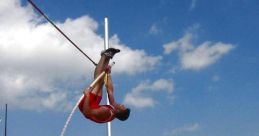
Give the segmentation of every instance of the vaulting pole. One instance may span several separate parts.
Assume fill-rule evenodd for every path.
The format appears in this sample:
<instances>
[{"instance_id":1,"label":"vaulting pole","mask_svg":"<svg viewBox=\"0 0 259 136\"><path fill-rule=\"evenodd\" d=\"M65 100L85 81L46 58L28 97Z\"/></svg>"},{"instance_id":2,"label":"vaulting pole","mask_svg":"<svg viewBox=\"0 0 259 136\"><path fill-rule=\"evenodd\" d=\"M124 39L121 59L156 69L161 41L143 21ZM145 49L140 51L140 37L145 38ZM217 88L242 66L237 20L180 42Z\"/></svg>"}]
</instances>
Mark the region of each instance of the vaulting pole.
<instances>
[{"instance_id":1,"label":"vaulting pole","mask_svg":"<svg viewBox=\"0 0 259 136\"><path fill-rule=\"evenodd\" d=\"M108 22L108 18L106 17L104 18L105 26L104 24L105 29L105 33L104 44L104 48L105 50L109 48L109 37L108 33L109 35ZM111 136L111 122L108 122L107 125L107 136ZM108 95L108 93L106 97L107 99L107 105L110 105Z\"/></svg>"}]
</instances>

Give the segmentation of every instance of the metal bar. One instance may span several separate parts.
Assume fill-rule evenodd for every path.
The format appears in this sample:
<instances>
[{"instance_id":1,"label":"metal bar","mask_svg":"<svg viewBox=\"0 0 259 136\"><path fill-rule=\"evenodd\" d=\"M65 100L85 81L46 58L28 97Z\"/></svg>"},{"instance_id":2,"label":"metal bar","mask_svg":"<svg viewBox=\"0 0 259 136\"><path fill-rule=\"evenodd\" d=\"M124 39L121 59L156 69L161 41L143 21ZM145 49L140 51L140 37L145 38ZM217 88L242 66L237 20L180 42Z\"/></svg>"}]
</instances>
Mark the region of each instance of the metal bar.
<instances>
[{"instance_id":1,"label":"metal bar","mask_svg":"<svg viewBox=\"0 0 259 136\"><path fill-rule=\"evenodd\" d=\"M109 35L108 22L108 18L106 17L104 18L105 26L104 24L105 28L105 35L104 44L104 48L105 50L109 48L109 37L108 33ZM108 122L107 125L107 136L111 136L111 122ZM108 96L108 94L106 95L107 105L109 105L110 104Z\"/></svg>"}]
</instances>

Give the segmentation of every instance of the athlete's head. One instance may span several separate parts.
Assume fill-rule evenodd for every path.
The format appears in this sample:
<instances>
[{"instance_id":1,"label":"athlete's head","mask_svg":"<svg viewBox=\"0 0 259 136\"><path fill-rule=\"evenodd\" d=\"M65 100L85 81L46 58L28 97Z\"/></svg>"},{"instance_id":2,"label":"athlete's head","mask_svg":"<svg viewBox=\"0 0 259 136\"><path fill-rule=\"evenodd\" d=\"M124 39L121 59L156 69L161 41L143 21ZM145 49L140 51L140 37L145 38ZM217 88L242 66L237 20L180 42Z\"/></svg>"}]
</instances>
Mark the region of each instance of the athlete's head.
<instances>
[{"instance_id":1,"label":"athlete's head","mask_svg":"<svg viewBox=\"0 0 259 136\"><path fill-rule=\"evenodd\" d=\"M130 109L125 107L124 105L120 105L118 108L118 112L117 112L115 117L121 121L123 121L127 120L130 114Z\"/></svg>"}]
</instances>

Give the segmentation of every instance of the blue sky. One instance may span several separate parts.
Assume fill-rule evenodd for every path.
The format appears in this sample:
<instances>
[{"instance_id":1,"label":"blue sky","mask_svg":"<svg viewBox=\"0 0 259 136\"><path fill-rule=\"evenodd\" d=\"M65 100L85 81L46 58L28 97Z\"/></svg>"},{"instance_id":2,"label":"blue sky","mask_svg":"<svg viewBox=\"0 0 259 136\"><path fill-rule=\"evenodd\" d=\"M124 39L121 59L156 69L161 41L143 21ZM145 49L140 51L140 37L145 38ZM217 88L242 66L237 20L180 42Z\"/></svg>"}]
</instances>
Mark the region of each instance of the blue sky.
<instances>
[{"instance_id":1,"label":"blue sky","mask_svg":"<svg viewBox=\"0 0 259 136\"><path fill-rule=\"evenodd\" d=\"M121 49L121 53L114 57L115 65L113 69L113 74L115 86L115 96L118 102L122 102L132 109L132 113L128 121L124 122L113 120L112 129L113 136L123 135L128 136L218 136L258 136L259 119L257 114L259 110L258 92L259 82L258 43L259 25L259 2L255 0L220 0L216 1L194 0L143 0L139 1L99 0L63 0L47 1L33 0L37 5L79 46L95 61L99 59L100 53L103 49L103 27L104 17L109 17L110 41L110 46ZM31 7L26 0L0 0L0 7L0 111L0 117L4 119L4 104L9 103L8 135L12 136L16 135L25 136L35 135L40 136L59 135L68 115L84 89L92 80L93 65L81 54ZM65 135L70 136L82 136L88 135L95 136L106 135L106 124L96 124L84 118L77 109ZM4 123L3 120L0 124L0 136L2 133Z\"/></svg>"}]
</instances>

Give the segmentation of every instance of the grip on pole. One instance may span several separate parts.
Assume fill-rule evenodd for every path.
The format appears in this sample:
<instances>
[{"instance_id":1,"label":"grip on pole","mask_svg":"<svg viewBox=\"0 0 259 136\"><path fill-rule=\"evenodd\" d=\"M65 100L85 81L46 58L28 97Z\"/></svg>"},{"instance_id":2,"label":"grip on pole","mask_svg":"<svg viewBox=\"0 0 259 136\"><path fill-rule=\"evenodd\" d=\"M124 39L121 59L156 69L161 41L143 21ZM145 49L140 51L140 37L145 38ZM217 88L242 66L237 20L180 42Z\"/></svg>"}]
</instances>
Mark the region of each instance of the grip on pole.
<instances>
[{"instance_id":1,"label":"grip on pole","mask_svg":"<svg viewBox=\"0 0 259 136\"><path fill-rule=\"evenodd\" d=\"M90 84L89 88L91 89L94 88L94 87L99 80L105 75L105 71L104 71ZM110 65L110 67L114 66L115 62L112 62Z\"/></svg>"}]
</instances>

